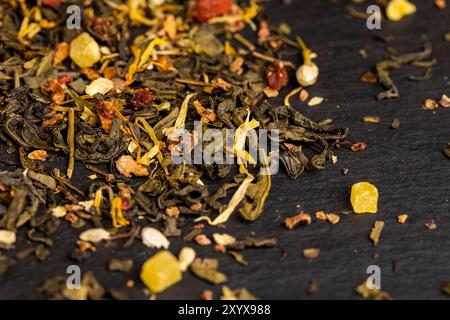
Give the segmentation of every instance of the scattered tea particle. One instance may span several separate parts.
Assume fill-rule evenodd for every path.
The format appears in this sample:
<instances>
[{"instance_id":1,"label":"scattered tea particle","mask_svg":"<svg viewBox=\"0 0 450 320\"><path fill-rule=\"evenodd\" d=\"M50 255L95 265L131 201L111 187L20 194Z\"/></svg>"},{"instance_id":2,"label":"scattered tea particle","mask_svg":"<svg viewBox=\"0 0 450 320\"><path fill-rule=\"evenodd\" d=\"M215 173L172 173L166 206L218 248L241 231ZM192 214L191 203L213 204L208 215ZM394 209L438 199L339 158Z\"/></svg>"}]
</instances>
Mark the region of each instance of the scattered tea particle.
<instances>
[{"instance_id":1,"label":"scattered tea particle","mask_svg":"<svg viewBox=\"0 0 450 320\"><path fill-rule=\"evenodd\" d=\"M195 242L200 245L203 246L207 246L211 244L212 243L210 239L205 235L204 234L200 234L195 237Z\"/></svg>"},{"instance_id":2,"label":"scattered tea particle","mask_svg":"<svg viewBox=\"0 0 450 320\"><path fill-rule=\"evenodd\" d=\"M94 229L90 229L83 232L79 235L80 240L95 243L101 242L101 241L110 239L111 236L109 232L102 228L92 228ZM67 217L70 215L68 214L65 216Z\"/></svg>"},{"instance_id":3,"label":"scattered tea particle","mask_svg":"<svg viewBox=\"0 0 450 320\"><path fill-rule=\"evenodd\" d=\"M307 225L311 224L311 216L308 214L304 213L300 213L300 214L290 217L286 218L284 221L285 227L290 230L291 230L296 227L301 226Z\"/></svg>"},{"instance_id":4,"label":"scattered tea particle","mask_svg":"<svg viewBox=\"0 0 450 320\"><path fill-rule=\"evenodd\" d=\"M331 160L333 164L335 164L339 161L338 160L337 156L333 155L331 155Z\"/></svg>"},{"instance_id":5,"label":"scattered tea particle","mask_svg":"<svg viewBox=\"0 0 450 320\"><path fill-rule=\"evenodd\" d=\"M311 281L310 285L308 289L308 293L309 295L313 295L319 292L320 288L320 284L316 277L313 277Z\"/></svg>"},{"instance_id":6,"label":"scattered tea particle","mask_svg":"<svg viewBox=\"0 0 450 320\"><path fill-rule=\"evenodd\" d=\"M376 83L378 80L377 75L374 73L370 71L366 71L361 77L360 80L367 83Z\"/></svg>"},{"instance_id":7,"label":"scattered tea particle","mask_svg":"<svg viewBox=\"0 0 450 320\"><path fill-rule=\"evenodd\" d=\"M327 216L324 211L318 211L315 213L315 217L319 220L321 221L325 221L327 220Z\"/></svg>"},{"instance_id":8,"label":"scattered tea particle","mask_svg":"<svg viewBox=\"0 0 450 320\"><path fill-rule=\"evenodd\" d=\"M398 223L403 224L405 223L408 218L408 215L406 214L402 214L398 216L397 219Z\"/></svg>"},{"instance_id":9,"label":"scattered tea particle","mask_svg":"<svg viewBox=\"0 0 450 320\"><path fill-rule=\"evenodd\" d=\"M406 0L393 0L388 3L388 4L386 8L386 15L390 21L399 21L405 16L413 14L416 10L416 6L412 3Z\"/></svg>"},{"instance_id":10,"label":"scattered tea particle","mask_svg":"<svg viewBox=\"0 0 450 320\"><path fill-rule=\"evenodd\" d=\"M226 251L226 247L222 245L218 244L217 243L214 247L214 251L220 253L225 253Z\"/></svg>"},{"instance_id":11,"label":"scattered tea particle","mask_svg":"<svg viewBox=\"0 0 450 320\"><path fill-rule=\"evenodd\" d=\"M303 256L308 259L314 259L318 257L320 252L320 249L316 248L308 248L303 250Z\"/></svg>"},{"instance_id":12,"label":"scattered tea particle","mask_svg":"<svg viewBox=\"0 0 450 320\"><path fill-rule=\"evenodd\" d=\"M342 174L345 176L347 176L349 174L350 170L349 168L343 168L342 170Z\"/></svg>"},{"instance_id":13,"label":"scattered tea particle","mask_svg":"<svg viewBox=\"0 0 450 320\"><path fill-rule=\"evenodd\" d=\"M26 156L30 159L33 160L45 161L47 159L48 155L46 150L35 150L31 152Z\"/></svg>"},{"instance_id":14,"label":"scattered tea particle","mask_svg":"<svg viewBox=\"0 0 450 320\"><path fill-rule=\"evenodd\" d=\"M219 261L216 259L212 259L204 258L206 259L196 258L192 264L191 263L190 269L196 276L211 283L215 284L219 284L227 281L227 277L225 274L218 271Z\"/></svg>"},{"instance_id":15,"label":"scattered tea particle","mask_svg":"<svg viewBox=\"0 0 450 320\"><path fill-rule=\"evenodd\" d=\"M173 207L168 207L166 210L166 214L171 217L178 219L181 212L180 213L180 209L176 206L171 206Z\"/></svg>"},{"instance_id":16,"label":"scattered tea particle","mask_svg":"<svg viewBox=\"0 0 450 320\"><path fill-rule=\"evenodd\" d=\"M305 102L308 99L309 95L308 91L304 89L303 89L300 91L299 98L301 102Z\"/></svg>"},{"instance_id":17,"label":"scattered tea particle","mask_svg":"<svg viewBox=\"0 0 450 320\"><path fill-rule=\"evenodd\" d=\"M230 251L228 252L235 260L235 261L244 266L248 265L248 262L247 262L242 254L235 251Z\"/></svg>"},{"instance_id":18,"label":"scattered tea particle","mask_svg":"<svg viewBox=\"0 0 450 320\"><path fill-rule=\"evenodd\" d=\"M448 143L447 146L443 151L444 155L448 158L450 159L450 143Z\"/></svg>"},{"instance_id":19,"label":"scattered tea particle","mask_svg":"<svg viewBox=\"0 0 450 320\"><path fill-rule=\"evenodd\" d=\"M356 143L351 146L351 150L354 152L363 151L366 149L367 145L363 142L358 142Z\"/></svg>"},{"instance_id":20,"label":"scattered tea particle","mask_svg":"<svg viewBox=\"0 0 450 320\"><path fill-rule=\"evenodd\" d=\"M442 106L440 107L449 108L450 106L450 99L447 95L443 94L439 102L439 104Z\"/></svg>"},{"instance_id":21,"label":"scattered tea particle","mask_svg":"<svg viewBox=\"0 0 450 320\"><path fill-rule=\"evenodd\" d=\"M122 155L120 158L115 161L115 164L117 169L123 176L127 177L131 177L133 175L132 174L136 176L148 176L149 174L148 169L140 164L134 160L132 156L128 155Z\"/></svg>"},{"instance_id":22,"label":"scattered tea particle","mask_svg":"<svg viewBox=\"0 0 450 320\"><path fill-rule=\"evenodd\" d=\"M203 290L200 296L201 301L202 300L207 300L205 301L212 300L214 299L214 295L213 291L209 290Z\"/></svg>"},{"instance_id":23,"label":"scattered tea particle","mask_svg":"<svg viewBox=\"0 0 450 320\"><path fill-rule=\"evenodd\" d=\"M108 267L109 271L115 271L127 273L130 273L133 267L133 260L131 259L126 259L122 260L118 259L113 259L109 261Z\"/></svg>"},{"instance_id":24,"label":"scattered tea particle","mask_svg":"<svg viewBox=\"0 0 450 320\"><path fill-rule=\"evenodd\" d=\"M435 219L432 219L426 223L425 224L425 225L428 229L433 230L437 229L437 225L435 221L433 220Z\"/></svg>"},{"instance_id":25,"label":"scattered tea particle","mask_svg":"<svg viewBox=\"0 0 450 320\"><path fill-rule=\"evenodd\" d=\"M365 48L362 48L358 50L358 52L363 59L366 59L368 56L367 52Z\"/></svg>"},{"instance_id":26,"label":"scattered tea particle","mask_svg":"<svg viewBox=\"0 0 450 320\"><path fill-rule=\"evenodd\" d=\"M9 247L15 244L16 240L16 233L12 231L8 230L0 230L0 245L3 245Z\"/></svg>"},{"instance_id":27,"label":"scattered tea particle","mask_svg":"<svg viewBox=\"0 0 450 320\"><path fill-rule=\"evenodd\" d=\"M185 247L180 250L180 252L178 258L179 263L181 271L185 272L195 259L196 255L196 254L195 250L189 247Z\"/></svg>"},{"instance_id":28,"label":"scattered tea particle","mask_svg":"<svg viewBox=\"0 0 450 320\"><path fill-rule=\"evenodd\" d=\"M340 217L336 214L332 214L332 213L330 214L326 214L327 219L330 223L334 225L335 224L336 224L340 221Z\"/></svg>"},{"instance_id":29,"label":"scattered tea particle","mask_svg":"<svg viewBox=\"0 0 450 320\"><path fill-rule=\"evenodd\" d=\"M182 278L180 267L177 259L168 251L164 250L157 253L146 261L143 265L141 270L140 277L142 281L152 293L158 293L163 291L180 281Z\"/></svg>"},{"instance_id":30,"label":"scattered tea particle","mask_svg":"<svg viewBox=\"0 0 450 320\"><path fill-rule=\"evenodd\" d=\"M370 233L370 235L369 237L372 241L374 246L377 246L380 240L381 232L384 226L384 222L382 221L375 221L374 225Z\"/></svg>"},{"instance_id":31,"label":"scattered tea particle","mask_svg":"<svg viewBox=\"0 0 450 320\"><path fill-rule=\"evenodd\" d=\"M222 295L220 299L223 300L256 300L258 299L245 288L239 288L235 290L233 290L226 286L222 286Z\"/></svg>"},{"instance_id":32,"label":"scattered tea particle","mask_svg":"<svg viewBox=\"0 0 450 320\"><path fill-rule=\"evenodd\" d=\"M362 120L363 120L364 123L373 124L379 123L381 121L379 116L364 116Z\"/></svg>"},{"instance_id":33,"label":"scattered tea particle","mask_svg":"<svg viewBox=\"0 0 450 320\"><path fill-rule=\"evenodd\" d=\"M146 227L142 229L141 233L142 243L147 247L160 249L161 248L168 249L170 245L170 242L163 233L161 233L158 229L150 227Z\"/></svg>"},{"instance_id":34,"label":"scattered tea particle","mask_svg":"<svg viewBox=\"0 0 450 320\"><path fill-rule=\"evenodd\" d=\"M446 32L448 33L445 33L444 38L445 41L450 42L450 32Z\"/></svg>"},{"instance_id":35,"label":"scattered tea particle","mask_svg":"<svg viewBox=\"0 0 450 320\"><path fill-rule=\"evenodd\" d=\"M390 297L388 293L383 291L381 291L381 289L375 287L373 288L369 288L368 285L368 281L372 280L369 278L356 287L355 290L356 293L361 296L365 299L380 300L386 300L390 299Z\"/></svg>"},{"instance_id":36,"label":"scattered tea particle","mask_svg":"<svg viewBox=\"0 0 450 320\"><path fill-rule=\"evenodd\" d=\"M426 99L422 106L423 109L428 110L434 110L438 108L439 106L438 102L432 99Z\"/></svg>"},{"instance_id":37,"label":"scattered tea particle","mask_svg":"<svg viewBox=\"0 0 450 320\"><path fill-rule=\"evenodd\" d=\"M310 107L316 106L320 104L324 101L324 98L322 97L314 97L308 102L308 106L312 106Z\"/></svg>"},{"instance_id":38,"label":"scattered tea particle","mask_svg":"<svg viewBox=\"0 0 450 320\"><path fill-rule=\"evenodd\" d=\"M235 241L236 243L236 238L227 234L224 234L214 233L213 236L214 241L218 244L224 246L226 246L234 243Z\"/></svg>"},{"instance_id":39,"label":"scattered tea particle","mask_svg":"<svg viewBox=\"0 0 450 320\"><path fill-rule=\"evenodd\" d=\"M354 212L358 214L363 213L376 213L377 211L378 195L378 191L376 187L368 182L360 182L354 184L351 189L351 196L350 198L352 207Z\"/></svg>"},{"instance_id":40,"label":"scattered tea particle","mask_svg":"<svg viewBox=\"0 0 450 320\"><path fill-rule=\"evenodd\" d=\"M58 206L51 209L52 216L57 217L55 218L60 218L64 217L67 213L67 211L65 207L63 206Z\"/></svg>"},{"instance_id":41,"label":"scattered tea particle","mask_svg":"<svg viewBox=\"0 0 450 320\"><path fill-rule=\"evenodd\" d=\"M130 279L131 280L127 280L126 285L127 288L132 288L136 285L135 284L134 280Z\"/></svg>"},{"instance_id":42,"label":"scattered tea particle","mask_svg":"<svg viewBox=\"0 0 450 320\"><path fill-rule=\"evenodd\" d=\"M399 119L395 118L394 118L391 123L390 125L392 129L399 129L400 125L400 123Z\"/></svg>"},{"instance_id":43,"label":"scattered tea particle","mask_svg":"<svg viewBox=\"0 0 450 320\"><path fill-rule=\"evenodd\" d=\"M273 89L267 86L263 89L263 93L268 97L270 98L277 97L279 95L279 91Z\"/></svg>"},{"instance_id":44,"label":"scattered tea particle","mask_svg":"<svg viewBox=\"0 0 450 320\"><path fill-rule=\"evenodd\" d=\"M434 2L437 7L442 10L444 10L446 7L446 0L435 0Z\"/></svg>"},{"instance_id":45,"label":"scattered tea particle","mask_svg":"<svg viewBox=\"0 0 450 320\"><path fill-rule=\"evenodd\" d=\"M450 282L446 284L442 287L442 291L445 295L450 296Z\"/></svg>"}]
</instances>

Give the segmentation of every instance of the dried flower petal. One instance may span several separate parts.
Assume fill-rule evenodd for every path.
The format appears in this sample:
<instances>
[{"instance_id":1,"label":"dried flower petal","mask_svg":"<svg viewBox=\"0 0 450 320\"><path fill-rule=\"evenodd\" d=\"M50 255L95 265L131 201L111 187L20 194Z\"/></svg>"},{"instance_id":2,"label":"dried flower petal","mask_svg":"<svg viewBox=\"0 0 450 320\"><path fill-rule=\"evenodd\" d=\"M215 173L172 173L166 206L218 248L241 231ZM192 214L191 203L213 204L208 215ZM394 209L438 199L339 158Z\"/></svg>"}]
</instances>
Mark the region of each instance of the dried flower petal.
<instances>
[{"instance_id":1,"label":"dried flower petal","mask_svg":"<svg viewBox=\"0 0 450 320\"><path fill-rule=\"evenodd\" d=\"M90 229L83 232L79 235L80 240L95 243L101 242L101 241L110 239L110 233L104 229L102 228L92 228L94 229Z\"/></svg>"},{"instance_id":2,"label":"dried flower petal","mask_svg":"<svg viewBox=\"0 0 450 320\"><path fill-rule=\"evenodd\" d=\"M158 230L154 228L148 227L144 227L141 232L141 236L143 244L147 246L147 247L160 249L161 248L168 249L170 245L170 243L168 239Z\"/></svg>"}]
</instances>

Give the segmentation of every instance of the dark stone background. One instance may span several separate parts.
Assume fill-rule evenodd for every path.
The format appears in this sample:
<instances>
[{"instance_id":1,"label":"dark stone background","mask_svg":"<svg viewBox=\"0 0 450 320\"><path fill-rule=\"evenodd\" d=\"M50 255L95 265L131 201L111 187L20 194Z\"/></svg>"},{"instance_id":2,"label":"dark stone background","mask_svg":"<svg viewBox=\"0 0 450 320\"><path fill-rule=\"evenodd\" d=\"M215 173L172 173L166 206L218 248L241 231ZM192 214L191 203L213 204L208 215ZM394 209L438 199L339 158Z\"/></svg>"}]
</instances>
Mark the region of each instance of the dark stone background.
<instances>
[{"instance_id":1,"label":"dark stone background","mask_svg":"<svg viewBox=\"0 0 450 320\"><path fill-rule=\"evenodd\" d=\"M367 277L366 268L373 264L380 265L382 273L381 286L395 299L442 299L441 286L450 280L450 207L449 200L450 160L443 157L442 150L450 139L450 110L423 111L420 106L426 98L438 99L443 93L450 94L450 64L449 53L450 43L443 41L443 34L450 31L450 10L440 11L430 0L414 1L418 8L417 13L397 23L382 22L382 32L395 35L395 40L387 44L375 39L376 32L365 28L365 21L350 16L343 10L348 1L340 1L336 4L326 1L293 1L293 5L285 6L276 1L265 4L271 23L288 22L294 34L300 34L318 57L316 61L320 68L319 82L309 90L310 96L325 96L327 101L318 106L310 108L296 101L296 108L314 119L333 118L338 127L350 127L350 140L367 142L367 150L358 153L342 150L337 152L337 165L328 164L325 172L307 172L296 181L291 181L283 171L273 178L273 186L263 214L255 223L244 223L235 213L224 231L240 238L253 234L263 237L277 237L281 248L288 254L284 258L280 249L245 250L244 254L249 263L246 267L237 264L230 256L216 254L211 247L200 247L192 243L199 256L220 258L220 269L229 276L228 286L232 288L245 287L258 297L265 299L355 299L354 287ZM46 278L65 274L66 267L72 263L67 257L74 247L74 241L79 232L63 225L54 237L55 244L46 262L38 262L31 256L22 261L0 280L0 299L42 298L36 290ZM105 287L118 289L133 299L146 299L139 277L140 264L155 252L137 241L127 250L99 245L97 253L81 265L82 271L91 270ZM398 100L376 101L375 96L382 88L361 82L359 78L365 71L387 55L385 50L389 45L404 53L419 51L426 40L433 42L434 56L440 61L433 69L433 79L423 82L407 81L409 73L419 74L424 70L407 67L391 73L402 95ZM310 226L288 231L281 226L282 219L303 210L312 214L318 210L340 213L350 208L348 193L352 184L360 181L369 181L377 186L380 192L379 211L376 215L342 215L340 223L315 222ZM183 281L159 295L159 299L197 299L203 289L211 289L219 296L221 286L212 286L188 273L183 273ZM107 261L113 257L133 258L135 265L132 275L106 272ZM386 224L378 247L373 247L368 236L375 220L383 220ZM317 260L309 261L302 257L302 249L316 246L322 250ZM311 297L306 293L313 275L320 281L320 292ZM78 166L73 180L82 183L90 173ZM380 124L365 124L360 120L367 115L381 116ZM176 252L187 243L172 238L171 251ZM22 229L17 246L19 250L29 246ZM396 216L406 212L410 217L405 225L397 224ZM427 229L424 224L433 218L439 227L433 231ZM399 130L390 129L390 121L397 117L401 123ZM134 279L137 285L132 289L125 289L125 281ZM357 50L367 47L368 59L361 58ZM342 176L342 168L350 168L349 176ZM218 230L208 229L208 235ZM60 158L63 166L67 160Z\"/></svg>"}]
</instances>

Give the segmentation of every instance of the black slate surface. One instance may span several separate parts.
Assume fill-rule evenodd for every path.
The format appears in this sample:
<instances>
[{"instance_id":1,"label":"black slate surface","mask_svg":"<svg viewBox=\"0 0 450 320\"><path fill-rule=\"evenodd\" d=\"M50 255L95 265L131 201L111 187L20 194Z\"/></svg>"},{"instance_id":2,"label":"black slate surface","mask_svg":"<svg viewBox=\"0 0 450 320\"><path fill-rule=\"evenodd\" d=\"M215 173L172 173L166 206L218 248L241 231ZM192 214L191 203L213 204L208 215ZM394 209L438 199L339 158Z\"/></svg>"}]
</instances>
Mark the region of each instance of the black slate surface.
<instances>
[{"instance_id":1,"label":"black slate surface","mask_svg":"<svg viewBox=\"0 0 450 320\"><path fill-rule=\"evenodd\" d=\"M240 238L253 234L263 237L278 237L281 249L245 250L244 255L250 264L244 268L229 256L214 253L211 247L202 247L192 244L199 256L220 258L220 269L229 275L228 286L232 288L245 287L258 297L265 299L357 299L354 288L367 277L366 270L369 265L379 265L381 269L381 286L395 299L446 298L441 292L442 285L450 280L450 205L449 200L450 160L443 156L442 150L450 139L450 109L439 109L434 112L421 110L421 104L427 98L438 98L445 93L450 95L450 42L443 42L443 34L450 31L450 12L438 10L432 1L414 1L418 8L417 13L397 23L382 22L382 32L396 36L388 45L374 39L376 32L366 29L365 21L349 16L344 9L346 0L333 4L327 1L295 1L287 7L275 0L264 5L272 23L287 22L319 56L316 61L320 68L319 82L309 90L311 96L325 96L326 101L315 108L296 103L296 108L314 119L333 118L338 127L350 127L350 140L368 143L365 152L337 151L338 163L321 172L309 172L292 182L283 171L273 178L273 186L263 215L254 223L244 223L235 214L224 231ZM47 261L41 263L29 256L0 279L0 299L42 298L36 290L47 278L64 274L68 265L73 263L67 257L79 232L63 226L54 238L55 244ZM93 257L80 265L83 272L91 270L105 287L118 289L133 299L146 299L139 277L140 264L155 252L137 242L129 249L99 246ZM359 79L365 71L386 56L386 46L396 47L400 52L419 51L425 41L431 41L439 64L433 68L433 78L425 82L413 82L406 79L410 73L420 73L421 69L405 68L391 73L400 91L401 99L376 101L374 97L381 89L378 85L363 84ZM380 193L378 214L342 216L340 224L332 225L326 222L315 222L309 226L287 231L280 225L284 218L303 210L310 213L320 210L338 213L350 209L348 193L352 184L361 181L369 181L377 186ZM201 281L188 272L183 274L183 281L159 295L159 299L197 299L203 289L212 289L218 298L221 288ZM106 272L107 263L111 257L133 258L136 264L131 275ZM373 247L368 236L375 220L383 220L385 225L379 246ZM311 247L321 248L318 259L309 261L302 257L302 249ZM320 292L311 297L306 293L313 276L320 282ZM380 124L366 125L360 120L367 115L381 116ZM80 169L75 171L74 181L83 182L90 173ZM397 224L396 216L406 212L410 217L405 225ZM22 249L28 246L22 231L16 248ZM401 123L399 130L390 129L390 121L397 117ZM433 232L423 225L433 218L438 226ZM186 244L174 239L171 248L174 253ZM131 278L137 283L133 289L125 289L125 282ZM359 57L358 49L367 47L368 59ZM342 168L350 168L349 176L342 176ZM208 235L218 230L208 229Z\"/></svg>"}]
</instances>

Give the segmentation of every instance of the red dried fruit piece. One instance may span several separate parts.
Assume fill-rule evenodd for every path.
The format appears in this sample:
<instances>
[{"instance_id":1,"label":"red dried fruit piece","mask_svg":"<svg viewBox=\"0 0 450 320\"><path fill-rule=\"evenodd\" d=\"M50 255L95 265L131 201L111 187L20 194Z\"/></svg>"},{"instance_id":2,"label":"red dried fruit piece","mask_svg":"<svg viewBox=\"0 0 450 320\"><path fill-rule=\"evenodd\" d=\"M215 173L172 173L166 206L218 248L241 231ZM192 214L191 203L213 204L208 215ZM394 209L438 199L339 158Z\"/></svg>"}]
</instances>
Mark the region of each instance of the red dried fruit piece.
<instances>
[{"instance_id":1,"label":"red dried fruit piece","mask_svg":"<svg viewBox=\"0 0 450 320\"><path fill-rule=\"evenodd\" d=\"M107 133L109 133L111 129L113 120L114 120L117 103L116 99L110 101L100 101L98 105L97 106L97 110L98 114L103 130Z\"/></svg>"},{"instance_id":2,"label":"red dried fruit piece","mask_svg":"<svg viewBox=\"0 0 450 320\"><path fill-rule=\"evenodd\" d=\"M60 5L62 1L63 0L41 0L41 4L44 6L52 8L56 8L56 7L60 6Z\"/></svg>"},{"instance_id":3,"label":"red dried fruit piece","mask_svg":"<svg viewBox=\"0 0 450 320\"><path fill-rule=\"evenodd\" d=\"M201 22L205 22L212 18L223 15L230 12L233 4L233 0L198 0L195 5L193 9L193 16L197 21Z\"/></svg>"},{"instance_id":4,"label":"red dried fruit piece","mask_svg":"<svg viewBox=\"0 0 450 320\"><path fill-rule=\"evenodd\" d=\"M71 82L73 81L73 77L69 75L63 75L58 78L58 83L62 84L66 84Z\"/></svg>"},{"instance_id":5,"label":"red dried fruit piece","mask_svg":"<svg viewBox=\"0 0 450 320\"><path fill-rule=\"evenodd\" d=\"M288 71L287 73L287 68L280 62L275 62L268 66L265 74L268 85L271 89L279 91L282 88L287 85L289 78Z\"/></svg>"},{"instance_id":6,"label":"red dried fruit piece","mask_svg":"<svg viewBox=\"0 0 450 320\"><path fill-rule=\"evenodd\" d=\"M154 101L155 97L155 95L147 88L142 88L135 91L134 96L128 103L127 106L131 109L135 111L137 111L144 108L148 106Z\"/></svg>"},{"instance_id":7,"label":"red dried fruit piece","mask_svg":"<svg viewBox=\"0 0 450 320\"><path fill-rule=\"evenodd\" d=\"M48 77L47 82L47 83L43 85L41 89L45 93L49 94L53 103L57 105L62 103L64 101L65 95L65 91L60 82L54 79Z\"/></svg>"}]
</instances>

